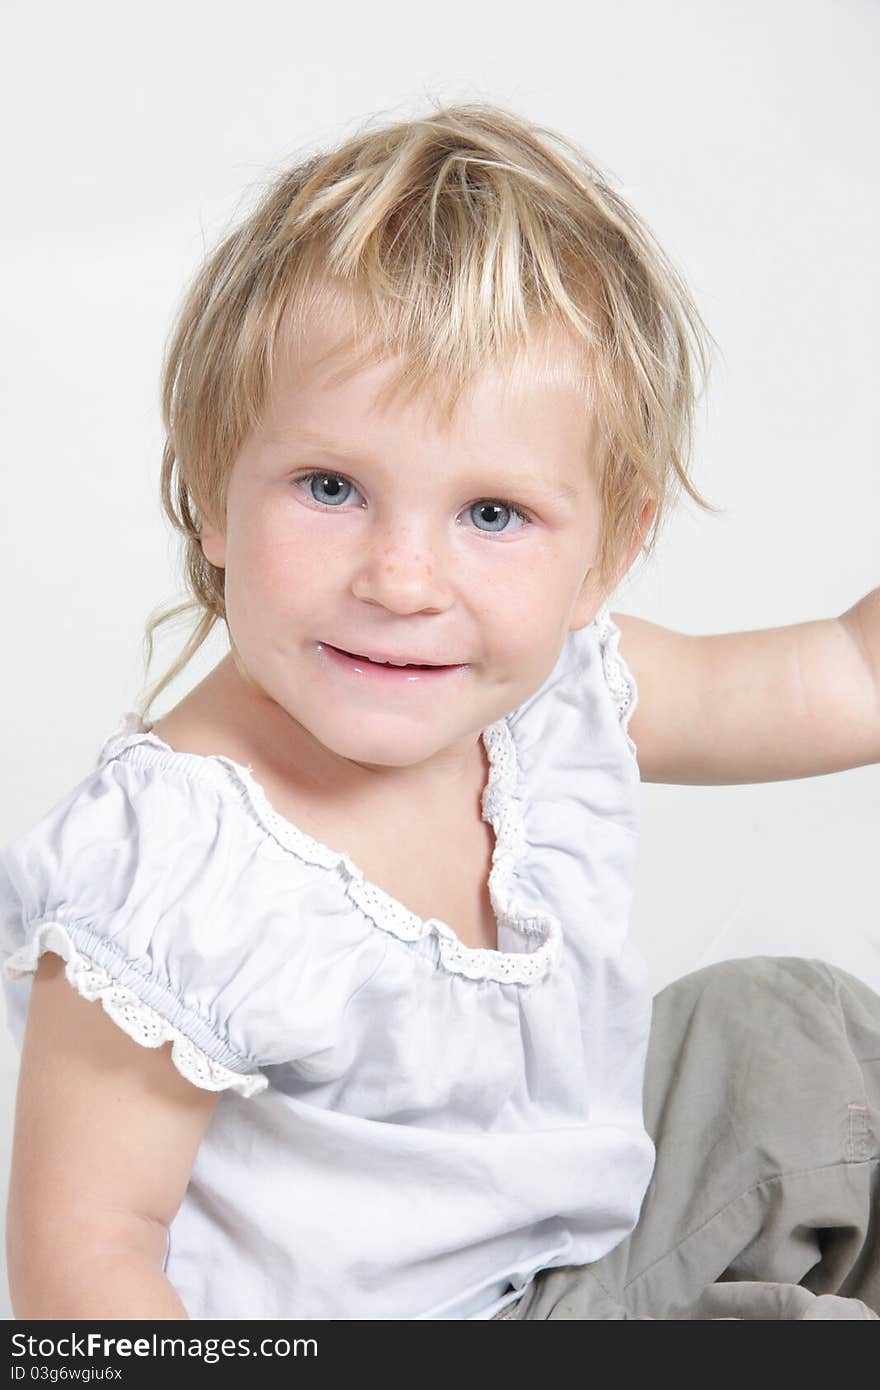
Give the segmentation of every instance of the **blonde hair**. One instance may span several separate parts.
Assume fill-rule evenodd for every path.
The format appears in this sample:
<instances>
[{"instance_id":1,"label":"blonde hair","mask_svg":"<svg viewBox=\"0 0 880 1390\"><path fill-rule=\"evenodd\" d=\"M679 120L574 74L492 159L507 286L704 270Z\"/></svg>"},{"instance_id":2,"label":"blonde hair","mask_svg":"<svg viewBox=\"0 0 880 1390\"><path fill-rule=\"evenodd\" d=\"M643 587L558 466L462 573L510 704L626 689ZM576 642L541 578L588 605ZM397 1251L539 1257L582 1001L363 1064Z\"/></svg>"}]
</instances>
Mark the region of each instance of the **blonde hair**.
<instances>
[{"instance_id":1,"label":"blonde hair","mask_svg":"<svg viewBox=\"0 0 880 1390\"><path fill-rule=\"evenodd\" d=\"M336 148L307 157L275 178L250 215L208 256L183 299L166 348L161 391L165 434L161 480L163 510L183 540L185 579L191 599L151 616L144 633L148 672L158 626L192 610L198 620L179 658L150 691L140 707L142 716L199 649L219 619L225 621L224 571L206 561L200 542L203 520L222 524L231 469L245 435L261 421L278 349L330 306L346 305L354 313L355 331L343 346L363 348L363 358L399 355L403 364L391 381L392 392L432 392L450 415L465 386L490 362L509 363L535 341L536 330L562 329L584 400L594 410L600 445L593 459L603 511L598 574L608 584L631 547L646 498L657 504L644 549L652 553L674 487L713 511L688 479L698 377L708 380L710 336L677 272L645 226L585 154L559 134L485 102L442 107L425 116L361 130Z\"/></svg>"}]
</instances>

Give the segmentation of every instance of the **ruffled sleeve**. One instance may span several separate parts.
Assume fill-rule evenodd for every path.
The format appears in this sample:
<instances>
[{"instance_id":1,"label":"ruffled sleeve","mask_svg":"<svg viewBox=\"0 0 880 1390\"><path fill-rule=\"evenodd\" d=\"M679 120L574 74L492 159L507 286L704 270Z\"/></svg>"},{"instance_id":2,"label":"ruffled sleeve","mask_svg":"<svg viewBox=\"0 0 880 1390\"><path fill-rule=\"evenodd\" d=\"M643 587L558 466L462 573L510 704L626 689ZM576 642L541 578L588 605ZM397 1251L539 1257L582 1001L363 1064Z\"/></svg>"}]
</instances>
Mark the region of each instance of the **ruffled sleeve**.
<instances>
[{"instance_id":1,"label":"ruffled sleeve","mask_svg":"<svg viewBox=\"0 0 880 1390\"><path fill-rule=\"evenodd\" d=\"M88 1000L98 1000L111 1018L139 1044L152 1048L171 1041L173 1062L182 1075L201 1088L255 1095L269 1084L260 1068L328 1047L350 996L375 964L329 933L320 952L318 924L307 919L322 907L309 897L308 868L284 855L207 775L187 777L139 759L135 756L108 761L70 792L32 829L9 844L0 856L0 963L11 1031L20 1048L33 971L47 949L64 958L66 979Z\"/></svg>"},{"instance_id":2,"label":"ruffled sleeve","mask_svg":"<svg viewBox=\"0 0 880 1390\"><path fill-rule=\"evenodd\" d=\"M620 630L612 618L607 605L602 604L597 612L594 621L605 685L613 702L630 753L637 759L637 748L629 733L629 724L638 702L638 691L635 679L625 660L619 652Z\"/></svg>"}]
</instances>

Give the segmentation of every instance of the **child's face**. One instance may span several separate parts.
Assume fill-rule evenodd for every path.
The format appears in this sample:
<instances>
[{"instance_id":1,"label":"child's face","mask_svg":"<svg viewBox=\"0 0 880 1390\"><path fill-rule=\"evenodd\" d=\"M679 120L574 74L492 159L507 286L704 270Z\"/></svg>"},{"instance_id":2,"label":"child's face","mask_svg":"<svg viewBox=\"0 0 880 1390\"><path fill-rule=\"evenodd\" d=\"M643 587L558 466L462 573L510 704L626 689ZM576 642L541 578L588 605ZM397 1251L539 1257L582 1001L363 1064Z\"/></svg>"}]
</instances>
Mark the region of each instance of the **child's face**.
<instances>
[{"instance_id":1,"label":"child's face","mask_svg":"<svg viewBox=\"0 0 880 1390\"><path fill-rule=\"evenodd\" d=\"M205 530L202 543L208 561L225 569L227 620L235 648L253 684L275 704L264 708L278 735L295 734L285 715L334 756L369 768L470 765L480 731L533 695L554 668L567 633L590 622L603 598L594 575L599 543L599 501L588 459L589 419L572 385L543 382L526 366L512 377L490 370L463 399L450 429L443 428L426 403L377 407L373 396L392 368L386 360L335 384L318 358L337 339L325 329L312 333L298 362L291 356L280 362L261 428L244 441L230 477L225 532ZM326 647L459 668L417 676L335 657ZM309 441L309 431L331 438L337 446Z\"/></svg>"}]
</instances>

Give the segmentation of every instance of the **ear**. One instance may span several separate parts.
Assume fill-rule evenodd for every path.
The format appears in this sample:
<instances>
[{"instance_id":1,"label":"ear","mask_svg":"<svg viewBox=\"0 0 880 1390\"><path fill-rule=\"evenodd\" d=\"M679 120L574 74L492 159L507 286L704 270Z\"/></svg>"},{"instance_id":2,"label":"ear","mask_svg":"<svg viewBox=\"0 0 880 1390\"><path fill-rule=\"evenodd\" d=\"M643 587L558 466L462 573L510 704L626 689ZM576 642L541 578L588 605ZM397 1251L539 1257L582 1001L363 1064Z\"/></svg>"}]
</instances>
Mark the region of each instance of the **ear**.
<instances>
[{"instance_id":1,"label":"ear","mask_svg":"<svg viewBox=\"0 0 880 1390\"><path fill-rule=\"evenodd\" d=\"M643 546L657 509L657 500L649 497L643 504L635 530L629 554L620 565L610 584L599 589L597 572L591 567L587 572L572 614L569 630L574 631L586 626L593 621L600 606L615 590L634 563Z\"/></svg>"},{"instance_id":2,"label":"ear","mask_svg":"<svg viewBox=\"0 0 880 1390\"><path fill-rule=\"evenodd\" d=\"M225 530L210 525L206 520L201 532L201 546L206 559L217 568L225 569L226 563L226 535Z\"/></svg>"}]
</instances>

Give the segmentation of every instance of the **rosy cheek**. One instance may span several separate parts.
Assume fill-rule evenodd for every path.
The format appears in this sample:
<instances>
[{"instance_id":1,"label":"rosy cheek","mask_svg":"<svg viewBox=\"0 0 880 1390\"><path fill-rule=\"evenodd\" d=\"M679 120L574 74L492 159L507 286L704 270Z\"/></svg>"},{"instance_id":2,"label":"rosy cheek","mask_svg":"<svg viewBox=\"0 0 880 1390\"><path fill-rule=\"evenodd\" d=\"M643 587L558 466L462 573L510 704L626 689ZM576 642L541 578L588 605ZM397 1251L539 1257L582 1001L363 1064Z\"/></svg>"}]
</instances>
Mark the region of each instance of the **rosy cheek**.
<instances>
[{"instance_id":1,"label":"rosy cheek","mask_svg":"<svg viewBox=\"0 0 880 1390\"><path fill-rule=\"evenodd\" d=\"M302 554L291 548L277 549L263 553L255 568L257 583L271 605L289 608L295 605L301 606L308 603L310 595L320 586L320 576L313 565Z\"/></svg>"},{"instance_id":2,"label":"rosy cheek","mask_svg":"<svg viewBox=\"0 0 880 1390\"><path fill-rule=\"evenodd\" d=\"M269 580L293 571L306 569L312 555L306 539L299 536L294 528L284 524L284 518L273 513L272 509L266 508L262 512L255 508L249 516L239 535L241 559L253 577Z\"/></svg>"}]
</instances>

